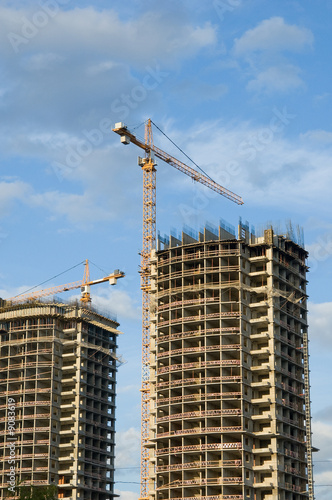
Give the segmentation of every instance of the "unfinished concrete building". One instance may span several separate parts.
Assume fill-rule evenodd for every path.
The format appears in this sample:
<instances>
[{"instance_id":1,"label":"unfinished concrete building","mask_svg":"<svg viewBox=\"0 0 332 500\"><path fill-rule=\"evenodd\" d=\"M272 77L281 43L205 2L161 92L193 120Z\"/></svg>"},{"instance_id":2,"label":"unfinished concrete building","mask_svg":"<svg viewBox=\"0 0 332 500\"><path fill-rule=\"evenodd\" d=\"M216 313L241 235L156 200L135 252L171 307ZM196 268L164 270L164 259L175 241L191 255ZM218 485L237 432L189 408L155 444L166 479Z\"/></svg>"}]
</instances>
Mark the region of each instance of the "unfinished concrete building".
<instances>
[{"instance_id":1,"label":"unfinished concrete building","mask_svg":"<svg viewBox=\"0 0 332 500\"><path fill-rule=\"evenodd\" d=\"M313 499L312 463L307 324L306 263L307 251L290 237L275 234L272 229L265 230L262 238L250 234L248 226L240 223L238 237L228 228L206 229L197 235L182 233L182 237L159 238L159 248L152 259L151 324L151 460L150 490L153 500L179 499L290 500Z\"/></svg>"},{"instance_id":2,"label":"unfinished concrete building","mask_svg":"<svg viewBox=\"0 0 332 500\"><path fill-rule=\"evenodd\" d=\"M58 485L58 497L64 499L105 500L113 497L115 396L116 370L117 322L89 308L74 304L46 303L27 303L10 307L1 307L0 312L0 446L2 451L0 464L1 498L14 497L7 489L10 485L10 465L14 459L15 471L15 484L30 485Z\"/></svg>"}]
</instances>

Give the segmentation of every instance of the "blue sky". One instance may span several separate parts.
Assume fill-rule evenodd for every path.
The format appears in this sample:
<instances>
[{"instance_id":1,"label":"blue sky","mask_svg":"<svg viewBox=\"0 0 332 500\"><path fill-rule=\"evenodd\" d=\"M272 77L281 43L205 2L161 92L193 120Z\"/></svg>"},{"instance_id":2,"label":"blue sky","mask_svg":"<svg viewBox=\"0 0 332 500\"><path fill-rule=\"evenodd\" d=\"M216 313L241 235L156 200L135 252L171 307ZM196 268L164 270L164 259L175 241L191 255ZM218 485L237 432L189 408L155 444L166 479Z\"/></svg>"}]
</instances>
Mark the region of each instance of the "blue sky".
<instances>
[{"instance_id":1,"label":"blue sky","mask_svg":"<svg viewBox=\"0 0 332 500\"><path fill-rule=\"evenodd\" d=\"M312 404L314 444L322 450L315 457L316 500L330 500L332 482L332 400L330 392L332 343L331 255L332 251L331 189L332 181L331 157L332 135L330 115L331 101L330 24L332 5L328 0L271 2L267 0L164 1L156 0L118 2L61 0L0 1L0 249L1 255L0 296L11 297L89 258L101 269L91 268L92 278L100 277L118 267L128 275L113 288L103 285L93 288L94 304L116 311L124 335L119 340L119 350L127 361L118 371L118 457L117 488L124 500L137 498L139 476L140 380L140 298L138 270L141 239L142 175L136 161L140 151L133 146L123 147L110 127L121 120L143 137L142 123L149 117L215 180L243 197L245 204L240 207L223 198L215 197L169 166L159 163L157 175L158 230L167 234L173 226L180 231L184 223L198 230L207 221L217 225L220 217L237 226L239 215L258 229L271 222L283 230L288 219L304 228L306 248L310 251L309 272ZM49 286L82 278L83 265L51 282ZM155 145L184 160L172 144L156 132Z\"/></svg>"}]
</instances>

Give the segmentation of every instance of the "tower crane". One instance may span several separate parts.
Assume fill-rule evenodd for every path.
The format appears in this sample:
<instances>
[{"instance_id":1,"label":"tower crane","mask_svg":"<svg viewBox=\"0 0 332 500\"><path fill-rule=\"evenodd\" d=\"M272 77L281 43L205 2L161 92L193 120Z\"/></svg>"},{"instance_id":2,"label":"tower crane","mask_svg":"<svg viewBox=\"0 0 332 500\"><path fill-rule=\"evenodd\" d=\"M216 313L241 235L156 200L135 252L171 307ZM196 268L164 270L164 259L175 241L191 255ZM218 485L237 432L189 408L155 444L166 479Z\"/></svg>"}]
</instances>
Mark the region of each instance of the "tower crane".
<instances>
[{"instance_id":1,"label":"tower crane","mask_svg":"<svg viewBox=\"0 0 332 500\"><path fill-rule=\"evenodd\" d=\"M142 300L142 371L141 406L142 410L141 417L141 493L140 500L148 500L149 496L148 486L149 474L149 453L148 449L150 408L149 368L150 328L150 313L149 302L150 280L150 259L151 251L155 248L156 234L156 165L154 157L158 158L184 173L196 181L202 184L240 205L244 204L242 198L234 193L218 184L207 176L186 165L172 156L155 146L153 142L152 121L148 119L145 126L145 141L139 140L122 122L116 123L113 131L121 136L121 143L127 145L131 142L145 151L145 158L139 158L138 162L143 171L143 247L141 255L141 278Z\"/></svg>"},{"instance_id":2,"label":"tower crane","mask_svg":"<svg viewBox=\"0 0 332 500\"><path fill-rule=\"evenodd\" d=\"M111 274L103 278L91 281L90 279L89 264L88 259L85 259L85 265L83 279L79 281L53 287L29 293L23 294L7 299L6 300L7 304L9 302L14 305L24 302L28 300L32 300L74 289L81 288L81 295L80 302L83 304L87 304L91 303L90 286L108 281L111 285L115 285L118 279L124 277L125 275L122 271L116 270Z\"/></svg>"}]
</instances>

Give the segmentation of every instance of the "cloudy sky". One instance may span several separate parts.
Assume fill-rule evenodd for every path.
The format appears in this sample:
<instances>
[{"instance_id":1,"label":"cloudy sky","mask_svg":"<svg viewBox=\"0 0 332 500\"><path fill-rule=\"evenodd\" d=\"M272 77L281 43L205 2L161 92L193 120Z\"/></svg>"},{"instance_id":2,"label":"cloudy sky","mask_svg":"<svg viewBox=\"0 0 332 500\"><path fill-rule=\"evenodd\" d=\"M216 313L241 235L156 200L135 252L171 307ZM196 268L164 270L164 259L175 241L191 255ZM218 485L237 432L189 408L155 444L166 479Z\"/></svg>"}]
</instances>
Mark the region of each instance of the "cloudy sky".
<instances>
[{"instance_id":1,"label":"cloudy sky","mask_svg":"<svg viewBox=\"0 0 332 500\"><path fill-rule=\"evenodd\" d=\"M0 250L1 254L0 295L7 298L30 288L89 258L98 267L91 267L92 278L101 277L118 267L127 273L114 289L102 284L94 289L95 304L115 311L125 335L119 339L119 349L126 361L118 372L118 405L117 488L123 500L134 500L139 490L140 364L140 298L138 269L141 238L142 179L135 146L124 147L111 129L113 124L122 120L140 136L144 135L143 123L149 117L215 180L243 197L245 204L240 207L223 198L212 196L181 173L160 162L157 175L158 230L167 234L172 227L180 231L185 223L197 230L207 221L217 225L221 217L236 226L240 215L259 231L268 222L282 229L289 220L304 227L305 243L311 255L309 276L313 442L321 451L315 455L316 500L330 500L332 488L332 401L330 383L332 372L332 302L331 291L332 233L331 206L332 167L330 24L332 5L329 0L287 0L276 2L265 0L129 0L120 3L103 0L0 0L0 164ZM83 276L83 265L49 282L48 286L78 280ZM184 161L180 152L157 131L154 136L155 144Z\"/></svg>"}]
</instances>

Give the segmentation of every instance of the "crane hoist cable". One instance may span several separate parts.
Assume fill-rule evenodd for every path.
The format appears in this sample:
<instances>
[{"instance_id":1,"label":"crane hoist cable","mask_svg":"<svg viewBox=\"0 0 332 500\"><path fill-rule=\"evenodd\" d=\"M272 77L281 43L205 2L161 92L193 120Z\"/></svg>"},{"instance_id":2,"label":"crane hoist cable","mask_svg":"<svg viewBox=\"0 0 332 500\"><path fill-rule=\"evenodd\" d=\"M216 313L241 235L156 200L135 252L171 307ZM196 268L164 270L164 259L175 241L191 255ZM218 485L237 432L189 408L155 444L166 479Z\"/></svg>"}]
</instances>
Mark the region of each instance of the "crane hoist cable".
<instances>
[{"instance_id":1,"label":"crane hoist cable","mask_svg":"<svg viewBox=\"0 0 332 500\"><path fill-rule=\"evenodd\" d=\"M171 138L167 136L165 132L163 132L151 119L151 122L167 139L191 162L207 177L212 181L214 180L196 163L174 142Z\"/></svg>"},{"instance_id":2,"label":"crane hoist cable","mask_svg":"<svg viewBox=\"0 0 332 500\"><path fill-rule=\"evenodd\" d=\"M20 293L13 297L13 298L17 298L28 293L29 292L47 283L54 279L55 279L64 274L74 269L83 264L85 264L86 261L84 259L83 261L62 272L30 288L25 291Z\"/></svg>"}]
</instances>

